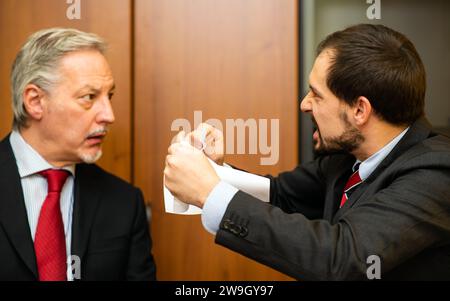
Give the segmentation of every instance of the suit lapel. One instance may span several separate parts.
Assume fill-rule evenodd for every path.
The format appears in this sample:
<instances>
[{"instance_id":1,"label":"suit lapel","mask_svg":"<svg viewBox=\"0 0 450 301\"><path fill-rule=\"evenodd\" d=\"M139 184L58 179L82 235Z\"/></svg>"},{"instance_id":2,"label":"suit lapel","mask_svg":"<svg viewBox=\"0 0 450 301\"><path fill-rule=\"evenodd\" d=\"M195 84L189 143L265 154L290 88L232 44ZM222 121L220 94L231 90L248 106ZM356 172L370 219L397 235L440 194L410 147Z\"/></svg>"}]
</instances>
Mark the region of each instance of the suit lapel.
<instances>
[{"instance_id":1,"label":"suit lapel","mask_svg":"<svg viewBox=\"0 0 450 301\"><path fill-rule=\"evenodd\" d=\"M397 145L389 154L379 165L365 181L367 183L371 183L389 166L400 156L409 149L418 143L426 139L430 134L431 130L431 126L424 117L413 124L410 129L400 141Z\"/></svg>"},{"instance_id":2,"label":"suit lapel","mask_svg":"<svg viewBox=\"0 0 450 301\"><path fill-rule=\"evenodd\" d=\"M412 125L409 130L405 135L388 155L377 167L363 183L353 192L348 200L345 204L337 213L334 219L336 221L350 208L358 201L366 190L369 185L389 166L399 157L409 149L418 143L426 139L430 134L431 130L431 126L425 118L421 118Z\"/></svg>"},{"instance_id":3,"label":"suit lapel","mask_svg":"<svg viewBox=\"0 0 450 301\"><path fill-rule=\"evenodd\" d=\"M331 221L339 209L340 199L342 195L342 192L347 181L351 174L351 168L354 163L356 159L352 156L348 155L349 156L344 157L341 161L337 162L335 169L333 171L329 171L330 174L333 174L333 181L330 185L331 189L328 189L326 200L326 207L324 211L324 219Z\"/></svg>"},{"instance_id":4,"label":"suit lapel","mask_svg":"<svg viewBox=\"0 0 450 301\"><path fill-rule=\"evenodd\" d=\"M98 188L95 186L97 181L94 174L88 172L87 166L83 164L80 164L76 166L74 203L73 216L72 241L71 253L80 257L82 263L89 241L90 233L95 216L99 201Z\"/></svg>"},{"instance_id":5,"label":"suit lapel","mask_svg":"<svg viewBox=\"0 0 450 301\"><path fill-rule=\"evenodd\" d=\"M20 177L16 163L9 140L9 136L0 143L0 189L1 193L0 204L0 222L4 229L12 245L16 250L20 257L33 274L38 278L36 261L33 242L30 231L26 209L23 194Z\"/></svg>"}]
</instances>

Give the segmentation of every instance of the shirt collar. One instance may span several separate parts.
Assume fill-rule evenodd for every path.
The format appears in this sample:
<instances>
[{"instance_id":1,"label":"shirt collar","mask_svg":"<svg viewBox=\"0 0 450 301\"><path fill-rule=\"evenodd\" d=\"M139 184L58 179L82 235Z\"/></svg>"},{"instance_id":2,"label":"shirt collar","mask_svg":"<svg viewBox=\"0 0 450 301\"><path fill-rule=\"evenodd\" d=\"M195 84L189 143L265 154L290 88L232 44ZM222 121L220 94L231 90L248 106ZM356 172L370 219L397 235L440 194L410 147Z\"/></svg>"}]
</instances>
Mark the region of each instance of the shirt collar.
<instances>
[{"instance_id":1,"label":"shirt collar","mask_svg":"<svg viewBox=\"0 0 450 301\"><path fill-rule=\"evenodd\" d=\"M58 169L53 166L49 163L30 145L26 142L18 131L14 130L10 136L10 141L13 152L16 159L17 164L20 177L23 178L40 172L49 169ZM75 164L61 168L62 169L69 171L71 175L75 175Z\"/></svg>"},{"instance_id":2,"label":"shirt collar","mask_svg":"<svg viewBox=\"0 0 450 301\"><path fill-rule=\"evenodd\" d=\"M359 169L359 173L360 177L363 181L367 179L370 175L376 168L393 149L403 137L409 129L409 127L404 130L387 144L384 147L364 161L357 160L353 166L353 171L358 163L360 163Z\"/></svg>"}]
</instances>

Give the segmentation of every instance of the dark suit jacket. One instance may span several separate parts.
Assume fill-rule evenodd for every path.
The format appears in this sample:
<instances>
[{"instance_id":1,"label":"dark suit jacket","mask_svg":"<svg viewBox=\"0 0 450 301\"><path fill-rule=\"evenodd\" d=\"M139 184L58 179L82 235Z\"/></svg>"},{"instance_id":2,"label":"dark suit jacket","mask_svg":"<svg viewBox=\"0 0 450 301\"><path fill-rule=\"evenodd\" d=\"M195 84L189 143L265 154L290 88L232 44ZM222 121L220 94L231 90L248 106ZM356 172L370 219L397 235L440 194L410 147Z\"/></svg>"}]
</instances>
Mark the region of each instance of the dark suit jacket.
<instances>
[{"instance_id":1,"label":"dark suit jacket","mask_svg":"<svg viewBox=\"0 0 450 301\"><path fill-rule=\"evenodd\" d=\"M416 121L393 150L364 182L357 187L343 207L338 209L343 188L350 174L355 158L346 154L325 156L292 171L283 173L271 180L271 205L264 203L241 191L236 194L227 208L216 237L216 242L233 250L300 280L347 280L368 279L366 275L368 267L374 267L372 261L366 263L369 255L378 255L381 260L381 279L414 280L450 280L450 138L433 133L425 119Z\"/></svg>"},{"instance_id":2,"label":"dark suit jacket","mask_svg":"<svg viewBox=\"0 0 450 301\"><path fill-rule=\"evenodd\" d=\"M151 239L149 233L145 207L142 194L139 189L104 171L96 165L78 164L76 168L76 175L74 185L75 192L74 199L71 254L79 256L81 260L81 280L155 280L155 265L151 252ZM8 137L0 143L0 280L38 280L37 267L32 238L29 227L19 173Z\"/></svg>"}]
</instances>

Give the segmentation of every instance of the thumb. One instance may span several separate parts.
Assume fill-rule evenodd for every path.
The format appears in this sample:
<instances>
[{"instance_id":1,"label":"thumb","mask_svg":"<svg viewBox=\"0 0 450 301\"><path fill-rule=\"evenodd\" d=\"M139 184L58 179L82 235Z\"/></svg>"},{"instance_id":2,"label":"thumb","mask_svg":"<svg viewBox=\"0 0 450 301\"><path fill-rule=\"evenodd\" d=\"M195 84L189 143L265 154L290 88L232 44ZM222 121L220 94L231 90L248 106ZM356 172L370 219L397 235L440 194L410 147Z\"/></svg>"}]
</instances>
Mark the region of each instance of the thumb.
<instances>
[{"instance_id":1,"label":"thumb","mask_svg":"<svg viewBox=\"0 0 450 301\"><path fill-rule=\"evenodd\" d=\"M176 135L175 140L176 143L180 143L180 142L184 141L185 137L185 133L183 130L181 131Z\"/></svg>"}]
</instances>

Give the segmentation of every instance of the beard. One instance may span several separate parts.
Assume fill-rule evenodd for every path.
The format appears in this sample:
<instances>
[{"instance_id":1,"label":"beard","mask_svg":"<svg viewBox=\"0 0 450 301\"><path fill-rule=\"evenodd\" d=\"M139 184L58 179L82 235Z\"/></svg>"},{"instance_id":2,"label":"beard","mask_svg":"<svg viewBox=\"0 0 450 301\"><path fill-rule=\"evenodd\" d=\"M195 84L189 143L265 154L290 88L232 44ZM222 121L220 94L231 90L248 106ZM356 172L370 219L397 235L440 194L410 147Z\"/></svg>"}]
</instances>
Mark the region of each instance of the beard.
<instances>
[{"instance_id":1,"label":"beard","mask_svg":"<svg viewBox=\"0 0 450 301\"><path fill-rule=\"evenodd\" d=\"M92 164L98 161L101 157L103 153L101 147L98 151L93 154L91 154L81 153L79 156L82 161L83 162L87 164ZM91 132L86 138L87 139L94 137L94 138L99 135L104 135L108 132L108 128L109 127L105 126L103 127L98 129Z\"/></svg>"},{"instance_id":2,"label":"beard","mask_svg":"<svg viewBox=\"0 0 450 301\"><path fill-rule=\"evenodd\" d=\"M101 158L102 154L102 150L100 150L93 154L94 155L88 154L81 154L80 157L83 162L87 164L92 164L96 162Z\"/></svg>"},{"instance_id":3,"label":"beard","mask_svg":"<svg viewBox=\"0 0 450 301\"><path fill-rule=\"evenodd\" d=\"M340 115L340 119L344 122L344 131L341 135L333 137L322 137L316 123L315 119L312 120L318 132L318 137L319 141L314 140L314 155L317 156L329 155L339 153L350 153L361 145L361 143L365 140L361 132L348 121L346 114L342 112Z\"/></svg>"}]
</instances>

